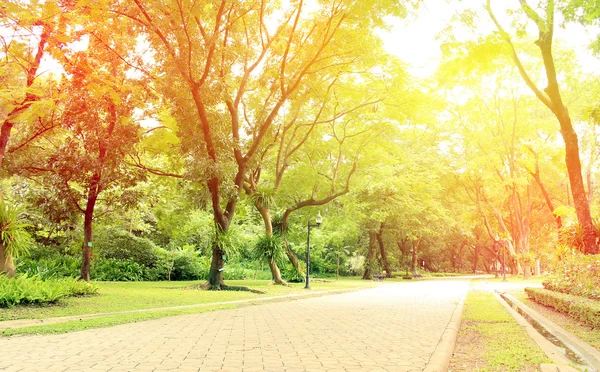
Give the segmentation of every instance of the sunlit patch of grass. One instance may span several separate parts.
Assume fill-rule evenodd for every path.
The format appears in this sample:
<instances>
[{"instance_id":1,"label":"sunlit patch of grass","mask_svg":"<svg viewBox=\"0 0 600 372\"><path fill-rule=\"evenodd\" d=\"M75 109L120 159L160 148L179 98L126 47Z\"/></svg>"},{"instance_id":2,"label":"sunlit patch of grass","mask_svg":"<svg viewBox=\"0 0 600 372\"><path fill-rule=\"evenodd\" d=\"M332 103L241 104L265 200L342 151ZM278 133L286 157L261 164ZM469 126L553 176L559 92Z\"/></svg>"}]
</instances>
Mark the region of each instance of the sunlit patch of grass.
<instances>
[{"instance_id":1,"label":"sunlit patch of grass","mask_svg":"<svg viewBox=\"0 0 600 372\"><path fill-rule=\"evenodd\" d=\"M71 321L53 324L7 329L2 331L2 336L53 334L58 334L71 332L112 326L174 316L200 313L218 310L231 309L239 306L234 305L217 305L198 308L170 310L123 314Z\"/></svg>"},{"instance_id":2,"label":"sunlit patch of grass","mask_svg":"<svg viewBox=\"0 0 600 372\"><path fill-rule=\"evenodd\" d=\"M525 331L499 302L491 292L471 290L466 299L461 328L457 342L457 351L452 361L453 371L537 371L540 363L552 363L537 345L529 337Z\"/></svg>"}]
</instances>

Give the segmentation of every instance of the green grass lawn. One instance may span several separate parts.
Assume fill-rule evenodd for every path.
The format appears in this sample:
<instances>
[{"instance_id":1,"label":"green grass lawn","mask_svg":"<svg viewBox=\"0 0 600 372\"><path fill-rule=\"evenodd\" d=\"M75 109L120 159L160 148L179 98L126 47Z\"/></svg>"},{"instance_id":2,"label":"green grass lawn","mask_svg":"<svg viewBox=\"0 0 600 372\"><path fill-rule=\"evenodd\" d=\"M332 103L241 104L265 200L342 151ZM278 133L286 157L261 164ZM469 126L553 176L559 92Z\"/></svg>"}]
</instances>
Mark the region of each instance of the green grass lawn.
<instances>
[{"instance_id":1,"label":"green grass lawn","mask_svg":"<svg viewBox=\"0 0 600 372\"><path fill-rule=\"evenodd\" d=\"M378 285L372 281L364 281L357 277L323 282L319 280L311 281L311 290L304 290L304 283L291 283L289 287L271 285L269 280L237 280L227 281L227 284L234 286L245 286L265 292L261 294L239 291L210 291L194 289L200 282L96 282L98 289L98 295L92 296L67 298L53 305L37 306L20 306L0 309L0 322L19 319L44 319L57 317L107 313L180 306L184 305L207 304L207 306L181 309L158 310L136 313L117 314L93 318L72 320L60 323L5 329L0 333L4 336L39 334L55 334L116 325L179 315L234 308L253 304L253 302L242 304L211 304L230 301L259 299L267 297L280 297L293 294L305 294L316 293L320 291L365 289Z\"/></svg>"},{"instance_id":2,"label":"green grass lawn","mask_svg":"<svg viewBox=\"0 0 600 372\"><path fill-rule=\"evenodd\" d=\"M528 336L525 331L499 302L492 293L485 291L471 290L467 296L455 353L451 363L451 371L537 371L540 363L552 363L537 345Z\"/></svg>"},{"instance_id":3,"label":"green grass lawn","mask_svg":"<svg viewBox=\"0 0 600 372\"><path fill-rule=\"evenodd\" d=\"M118 325L128 323L133 323L148 320L180 315L201 313L210 311L230 309L240 307L240 305L215 305L198 308L181 309L152 311L140 313L132 313L122 314L85 319L68 321L59 323L6 329L0 332L1 336L29 335L52 334L57 334Z\"/></svg>"},{"instance_id":4,"label":"green grass lawn","mask_svg":"<svg viewBox=\"0 0 600 372\"><path fill-rule=\"evenodd\" d=\"M104 313L178 306L184 305L203 304L260 298L265 297L307 293L303 283L293 283L288 287L271 285L270 281L262 280L227 281L227 285L246 286L266 292L262 294L236 291L210 291L193 289L201 282L94 282L98 287L98 295L85 297L73 297L62 300L55 305L35 306L20 306L0 309L0 321L20 319L41 319L66 316ZM357 279L345 278L337 281L333 280L329 282L311 282L312 292L327 290L343 290L367 288L377 285L371 281L364 281Z\"/></svg>"}]
</instances>

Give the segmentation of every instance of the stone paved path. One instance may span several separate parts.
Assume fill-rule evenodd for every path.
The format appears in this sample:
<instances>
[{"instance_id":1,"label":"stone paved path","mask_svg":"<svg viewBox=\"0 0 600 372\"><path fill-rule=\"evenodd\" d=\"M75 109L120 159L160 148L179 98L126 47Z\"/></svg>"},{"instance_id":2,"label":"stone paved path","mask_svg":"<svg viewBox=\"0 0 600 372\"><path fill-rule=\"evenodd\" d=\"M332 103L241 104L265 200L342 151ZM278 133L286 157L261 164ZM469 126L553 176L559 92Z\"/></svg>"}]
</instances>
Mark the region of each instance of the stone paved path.
<instances>
[{"instance_id":1,"label":"stone paved path","mask_svg":"<svg viewBox=\"0 0 600 372\"><path fill-rule=\"evenodd\" d=\"M423 371L443 334L459 299L468 291L468 282L464 280L429 280L409 283L385 283L374 289L337 295L168 318L62 335L0 338L0 371L156 371L169 370L194 371Z\"/></svg>"}]
</instances>

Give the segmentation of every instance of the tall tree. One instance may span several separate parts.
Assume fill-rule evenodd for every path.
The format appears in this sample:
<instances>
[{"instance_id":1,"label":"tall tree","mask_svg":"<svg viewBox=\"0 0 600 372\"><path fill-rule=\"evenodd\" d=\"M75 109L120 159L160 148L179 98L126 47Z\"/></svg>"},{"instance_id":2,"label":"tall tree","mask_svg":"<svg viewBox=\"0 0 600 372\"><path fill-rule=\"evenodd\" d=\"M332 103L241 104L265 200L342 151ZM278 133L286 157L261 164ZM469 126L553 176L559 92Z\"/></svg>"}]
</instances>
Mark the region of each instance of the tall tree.
<instances>
[{"instance_id":1,"label":"tall tree","mask_svg":"<svg viewBox=\"0 0 600 372\"><path fill-rule=\"evenodd\" d=\"M45 183L53 188L74 205L84 217L83 231L81 279L89 281L93 241L93 222L97 217L96 210L102 194L106 197L108 206L115 201L122 189L133 185L141 176L139 171L128 170L124 162L125 155L133 151L133 146L139 141L140 125L133 120L133 110L140 107L145 90L142 81L129 78L130 63L116 56L126 56L134 51L131 41L126 35L113 32L120 26L109 19L95 20L83 24L84 33L79 36L89 41L88 48L81 51L70 51L64 54L61 62L67 75L61 81L61 90L70 99L62 101L59 110L47 114L60 123L60 129L49 135L41 136L36 143L38 156L34 156L32 164L21 167L21 171L31 175L40 175ZM84 12L81 19L86 19Z\"/></svg>"},{"instance_id":2,"label":"tall tree","mask_svg":"<svg viewBox=\"0 0 600 372\"><path fill-rule=\"evenodd\" d=\"M541 53L547 85L545 89L540 89L523 64L510 35L499 22L494 13L491 6L491 0L487 0L486 9L501 36L510 47L512 58L522 78L526 84L539 100L554 114L560 125L560 132L564 140L566 149L565 158L574 204L578 220L583 229L585 253L590 254L595 254L599 252L597 238L591 215L583 179L578 138L572 124L571 117L563 101L559 85L555 60L553 53L553 43L555 24L555 2L551 0L539 5L539 10L534 9L526 0L520 0L520 9L530 21L534 23L538 31L538 38L535 42Z\"/></svg>"},{"instance_id":3,"label":"tall tree","mask_svg":"<svg viewBox=\"0 0 600 372\"><path fill-rule=\"evenodd\" d=\"M326 76L325 72L342 64L351 65L357 52L361 52L358 30L381 24L384 14L400 14L402 6L391 1L376 5L366 1L351 4L335 0L316 3L312 10L302 0L286 3L251 2L243 3L224 0L214 4L187 3L176 0L165 2L131 0L114 11L132 20L142 27L157 53L156 57L168 81L167 96L175 103L176 113L180 121L183 144L192 161L190 168L197 173L195 178L204 181L210 193L216 231L226 233L231 223L249 170L253 165L265 144L264 139L273 129L273 125L285 103L297 94L309 76ZM212 255L212 261L207 286L211 289L226 289L223 281L224 251L217 235Z\"/></svg>"}]
</instances>

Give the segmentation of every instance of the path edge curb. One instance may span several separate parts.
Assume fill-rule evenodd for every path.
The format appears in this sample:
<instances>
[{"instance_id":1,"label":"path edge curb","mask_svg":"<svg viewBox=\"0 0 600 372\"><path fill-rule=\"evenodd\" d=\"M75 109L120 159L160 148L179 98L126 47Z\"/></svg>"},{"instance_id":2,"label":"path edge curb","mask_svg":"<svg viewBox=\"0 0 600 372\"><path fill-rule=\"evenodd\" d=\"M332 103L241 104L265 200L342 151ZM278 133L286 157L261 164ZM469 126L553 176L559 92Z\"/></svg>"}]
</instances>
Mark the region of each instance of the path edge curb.
<instances>
[{"instance_id":1,"label":"path edge curb","mask_svg":"<svg viewBox=\"0 0 600 372\"><path fill-rule=\"evenodd\" d=\"M461 324L465 300L470 289L468 289L459 301L445 330L435 350L423 372L444 372L448 371L449 364L454 351Z\"/></svg>"},{"instance_id":2,"label":"path edge curb","mask_svg":"<svg viewBox=\"0 0 600 372\"><path fill-rule=\"evenodd\" d=\"M547 332L562 342L567 347L577 354L589 365L583 367L589 367L593 368L597 371L600 370L600 352L570 332L538 312L532 309L515 297L508 293L499 293L499 296L503 298L506 302L506 298L519 308L542 327Z\"/></svg>"}]
</instances>

